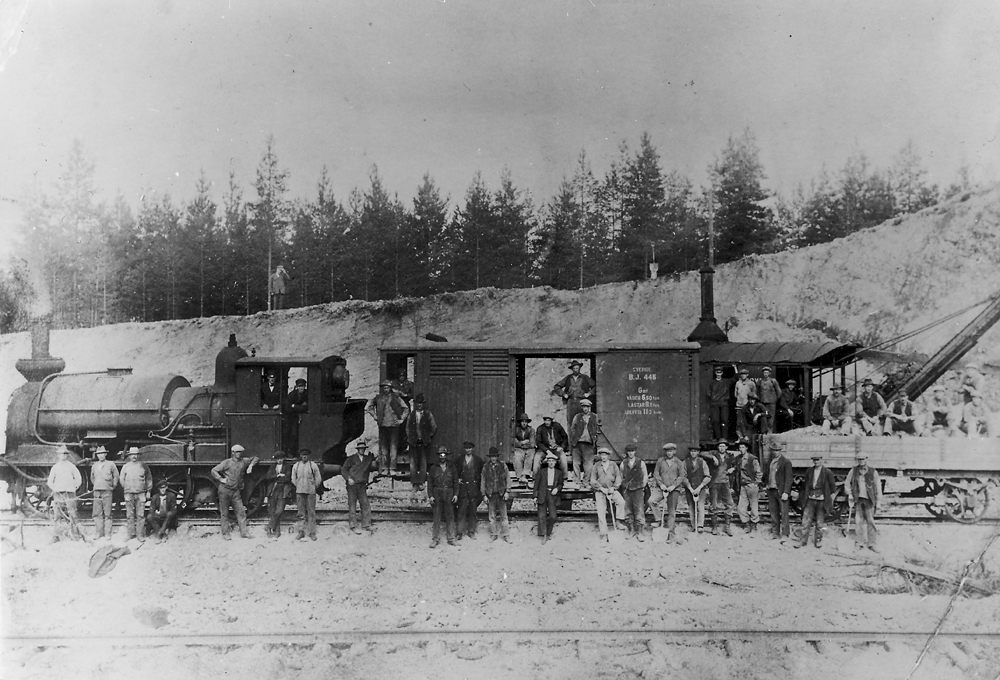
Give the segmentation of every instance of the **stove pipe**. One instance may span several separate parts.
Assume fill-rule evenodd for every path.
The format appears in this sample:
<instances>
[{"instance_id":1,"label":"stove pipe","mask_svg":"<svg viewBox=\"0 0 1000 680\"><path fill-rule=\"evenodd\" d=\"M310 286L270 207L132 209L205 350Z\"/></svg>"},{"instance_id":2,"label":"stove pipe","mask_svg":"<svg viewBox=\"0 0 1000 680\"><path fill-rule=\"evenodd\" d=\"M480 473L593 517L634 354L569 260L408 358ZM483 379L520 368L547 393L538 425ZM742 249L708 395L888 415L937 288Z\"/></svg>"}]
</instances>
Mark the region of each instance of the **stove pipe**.
<instances>
[{"instance_id":1,"label":"stove pipe","mask_svg":"<svg viewBox=\"0 0 1000 680\"><path fill-rule=\"evenodd\" d=\"M699 324L687 338L688 342L696 342L705 345L729 342L728 336L718 325L714 313L714 289L713 285L714 269L710 267L700 269L701 301L701 316Z\"/></svg>"},{"instance_id":2,"label":"stove pipe","mask_svg":"<svg viewBox=\"0 0 1000 680\"><path fill-rule=\"evenodd\" d=\"M16 362L15 367L28 382L39 382L49 376L62 371L65 367L65 362L62 358L50 357L49 352L49 337L51 316L36 317L30 329L32 354L30 359L21 359Z\"/></svg>"}]
</instances>

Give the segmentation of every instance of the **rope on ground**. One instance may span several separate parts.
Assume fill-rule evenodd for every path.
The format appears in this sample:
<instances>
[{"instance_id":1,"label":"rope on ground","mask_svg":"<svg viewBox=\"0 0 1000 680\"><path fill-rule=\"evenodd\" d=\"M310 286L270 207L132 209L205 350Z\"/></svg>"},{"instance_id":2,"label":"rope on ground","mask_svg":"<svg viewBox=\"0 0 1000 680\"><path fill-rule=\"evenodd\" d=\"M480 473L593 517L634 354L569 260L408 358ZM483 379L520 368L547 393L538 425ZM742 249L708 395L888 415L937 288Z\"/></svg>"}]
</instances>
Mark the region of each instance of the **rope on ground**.
<instances>
[{"instance_id":1,"label":"rope on ground","mask_svg":"<svg viewBox=\"0 0 1000 680\"><path fill-rule=\"evenodd\" d=\"M969 577L970 570L979 563L1000 535L1000 528L998 528L989 539L979 554L972 560L967 563L964 569L960 580L954 592L951 596L947 606L930 636L924 645L913 666L907 675L905 680L911 680L929 650L931 645L940 632L946 619L951 612L957 599Z\"/></svg>"}]
</instances>

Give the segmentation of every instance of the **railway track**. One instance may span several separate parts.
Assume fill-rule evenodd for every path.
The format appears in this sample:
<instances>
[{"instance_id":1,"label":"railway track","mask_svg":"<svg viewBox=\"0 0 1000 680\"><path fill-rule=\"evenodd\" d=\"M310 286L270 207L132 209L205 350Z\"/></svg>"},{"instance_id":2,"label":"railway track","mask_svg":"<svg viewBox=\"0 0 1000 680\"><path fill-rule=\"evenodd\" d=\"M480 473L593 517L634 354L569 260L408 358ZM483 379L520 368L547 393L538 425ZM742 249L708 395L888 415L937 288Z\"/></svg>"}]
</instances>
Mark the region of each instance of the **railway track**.
<instances>
[{"instance_id":1,"label":"railway track","mask_svg":"<svg viewBox=\"0 0 1000 680\"><path fill-rule=\"evenodd\" d=\"M1000 517L983 518L975 524L958 524L929 515L912 515L881 515L876 519L882 526L900 526L926 524L947 524L953 526L1000 526ZM427 507L396 507L398 508L372 510L373 522L418 523L430 523L432 514ZM0 515L0 527L27 526L47 526L51 521L41 516L28 516L7 511ZM212 511L200 511L179 517L180 526L218 526L218 515ZM332 525L349 521L346 510L317 510L317 525ZM596 523L594 511L572 510L559 512L559 522ZM510 520L534 521L536 517L535 511L515 510L509 513ZM248 525L264 527L268 520L262 514L248 519ZM678 524L684 526L689 525L689 516L685 513L678 513ZM294 512L286 511L281 522L286 525L295 519ZM829 522L828 526L847 526L847 521ZM767 525L767 512L761 512L761 526ZM116 521L125 521L124 513L114 515ZM81 515L80 522L86 526L89 522L89 518Z\"/></svg>"}]
</instances>

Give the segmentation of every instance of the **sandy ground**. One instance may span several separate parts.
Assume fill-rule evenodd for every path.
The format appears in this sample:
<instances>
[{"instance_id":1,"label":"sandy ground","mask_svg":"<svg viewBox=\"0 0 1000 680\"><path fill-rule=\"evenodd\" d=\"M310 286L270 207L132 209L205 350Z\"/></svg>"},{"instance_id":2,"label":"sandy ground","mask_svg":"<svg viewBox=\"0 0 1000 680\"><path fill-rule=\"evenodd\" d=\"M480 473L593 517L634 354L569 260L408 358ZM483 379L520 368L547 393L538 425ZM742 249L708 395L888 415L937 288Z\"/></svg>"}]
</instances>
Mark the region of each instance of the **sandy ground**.
<instances>
[{"instance_id":1,"label":"sandy ground","mask_svg":"<svg viewBox=\"0 0 1000 680\"><path fill-rule=\"evenodd\" d=\"M353 535L342 521L321 525L317 542L266 538L257 526L253 538L222 541L216 528L188 525L163 545L149 541L101 578L88 578L86 564L96 544L49 541L47 528L25 529L26 550L3 549L3 678L121 678L154 677L363 678L689 677L694 678L905 678L927 637L884 637L889 634L932 630L947 608L949 594L891 593L906 584L897 576L832 554L853 551L853 539L830 530L823 549L801 548L737 530L734 537L682 534L684 544L668 544L661 529L643 543L624 538L610 545L598 541L595 524L558 524L553 539L543 546L533 534L533 522L521 519L512 524L512 544L491 541L483 521L477 539L429 550L430 524L380 523L373 535ZM958 599L942 631L993 635L936 641L912 678L996 678L1000 663L1000 614L995 597ZM944 525L884 527L881 553L888 559L919 560L955 574L980 551L997 528ZM1000 540L985 556L987 574L1000 575ZM868 631L873 637L832 640L825 631ZM717 639L694 634L706 630L738 631ZM68 637L59 641L19 640L10 636ZM805 638L792 635L796 631L821 631Z\"/></svg>"}]
</instances>

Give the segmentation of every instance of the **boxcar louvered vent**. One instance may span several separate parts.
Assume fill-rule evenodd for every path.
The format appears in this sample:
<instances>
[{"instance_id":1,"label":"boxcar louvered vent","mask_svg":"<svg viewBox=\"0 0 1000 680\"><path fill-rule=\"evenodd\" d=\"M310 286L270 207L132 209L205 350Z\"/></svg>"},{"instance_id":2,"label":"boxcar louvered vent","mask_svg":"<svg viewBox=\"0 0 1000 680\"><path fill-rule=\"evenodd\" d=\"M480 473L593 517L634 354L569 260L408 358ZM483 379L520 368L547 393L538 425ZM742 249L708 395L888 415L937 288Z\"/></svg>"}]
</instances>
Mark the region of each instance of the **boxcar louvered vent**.
<instances>
[{"instance_id":1,"label":"boxcar louvered vent","mask_svg":"<svg viewBox=\"0 0 1000 680\"><path fill-rule=\"evenodd\" d=\"M506 377L509 373L509 363L507 354L504 352L478 352L473 354L473 377Z\"/></svg>"},{"instance_id":2,"label":"boxcar louvered vent","mask_svg":"<svg viewBox=\"0 0 1000 680\"><path fill-rule=\"evenodd\" d=\"M431 353L429 356L429 377L452 378L458 378L465 377L465 357L462 355L450 355Z\"/></svg>"}]
</instances>

